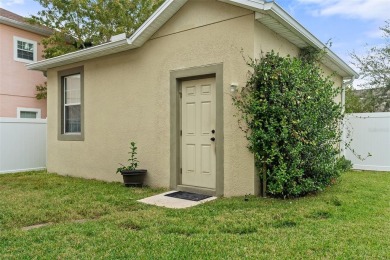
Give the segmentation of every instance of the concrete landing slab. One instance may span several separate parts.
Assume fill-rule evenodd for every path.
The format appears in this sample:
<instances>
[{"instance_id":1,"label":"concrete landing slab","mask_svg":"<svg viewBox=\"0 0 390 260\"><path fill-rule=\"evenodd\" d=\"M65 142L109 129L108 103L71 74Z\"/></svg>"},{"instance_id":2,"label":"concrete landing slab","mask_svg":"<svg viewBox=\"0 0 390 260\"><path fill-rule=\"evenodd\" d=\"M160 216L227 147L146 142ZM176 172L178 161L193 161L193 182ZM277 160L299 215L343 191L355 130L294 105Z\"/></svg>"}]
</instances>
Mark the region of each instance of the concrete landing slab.
<instances>
[{"instance_id":1,"label":"concrete landing slab","mask_svg":"<svg viewBox=\"0 0 390 260\"><path fill-rule=\"evenodd\" d=\"M164 193L149 197L139 200L137 201L143 203L153 205L169 208L179 209L191 207L210 201L217 199L217 197L212 197L199 201L193 201L175 198L169 197L164 195L172 193L177 191L170 191Z\"/></svg>"}]
</instances>

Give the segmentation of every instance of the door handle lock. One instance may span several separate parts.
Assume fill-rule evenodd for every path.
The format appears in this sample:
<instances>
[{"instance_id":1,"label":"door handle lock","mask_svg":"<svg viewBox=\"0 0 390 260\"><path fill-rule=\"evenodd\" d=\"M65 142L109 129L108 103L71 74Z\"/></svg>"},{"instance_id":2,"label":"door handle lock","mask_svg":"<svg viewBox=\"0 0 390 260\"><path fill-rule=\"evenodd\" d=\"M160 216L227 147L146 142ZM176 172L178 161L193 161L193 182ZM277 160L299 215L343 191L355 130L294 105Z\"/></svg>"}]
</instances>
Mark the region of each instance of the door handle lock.
<instances>
[{"instance_id":1,"label":"door handle lock","mask_svg":"<svg viewBox=\"0 0 390 260\"><path fill-rule=\"evenodd\" d=\"M214 128L211 132L213 135L215 132Z\"/></svg>"},{"instance_id":2,"label":"door handle lock","mask_svg":"<svg viewBox=\"0 0 390 260\"><path fill-rule=\"evenodd\" d=\"M215 138L213 137L209 139L214 142L215 140Z\"/></svg>"}]
</instances>

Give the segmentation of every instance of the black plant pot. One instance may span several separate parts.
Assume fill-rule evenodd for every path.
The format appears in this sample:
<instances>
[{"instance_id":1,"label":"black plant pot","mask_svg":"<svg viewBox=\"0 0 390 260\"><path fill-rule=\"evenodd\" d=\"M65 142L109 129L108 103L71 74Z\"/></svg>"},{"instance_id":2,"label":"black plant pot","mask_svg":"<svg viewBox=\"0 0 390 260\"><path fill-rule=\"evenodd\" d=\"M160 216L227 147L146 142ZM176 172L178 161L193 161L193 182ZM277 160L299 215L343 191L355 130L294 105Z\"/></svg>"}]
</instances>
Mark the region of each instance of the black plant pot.
<instances>
[{"instance_id":1,"label":"black plant pot","mask_svg":"<svg viewBox=\"0 0 390 260\"><path fill-rule=\"evenodd\" d=\"M124 170L120 171L123 177L124 185L127 187L141 187L143 184L147 171L148 170L139 169L135 170Z\"/></svg>"}]
</instances>

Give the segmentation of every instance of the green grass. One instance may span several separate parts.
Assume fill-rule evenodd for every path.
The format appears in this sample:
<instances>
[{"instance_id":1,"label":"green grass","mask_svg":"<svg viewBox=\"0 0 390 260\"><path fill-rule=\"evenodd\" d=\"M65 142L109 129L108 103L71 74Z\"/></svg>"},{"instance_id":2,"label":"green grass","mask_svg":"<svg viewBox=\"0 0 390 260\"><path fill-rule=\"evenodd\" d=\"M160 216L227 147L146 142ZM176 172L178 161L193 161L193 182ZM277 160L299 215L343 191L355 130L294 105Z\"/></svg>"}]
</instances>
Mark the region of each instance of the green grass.
<instances>
[{"instance_id":1,"label":"green grass","mask_svg":"<svg viewBox=\"0 0 390 260\"><path fill-rule=\"evenodd\" d=\"M390 259L390 173L368 172L350 172L342 176L338 184L315 196L291 200L267 199L249 197L249 201L244 201L244 197L224 198L192 208L179 210L162 208L139 203L135 200L161 192L162 190L150 189L125 188L122 184L105 182L60 176L43 172L32 172L0 175L0 259L176 259L237 259L241 258L262 259L291 259L295 258L326 259ZM22 231L22 227L46 223L50 225L35 229Z\"/></svg>"}]
</instances>

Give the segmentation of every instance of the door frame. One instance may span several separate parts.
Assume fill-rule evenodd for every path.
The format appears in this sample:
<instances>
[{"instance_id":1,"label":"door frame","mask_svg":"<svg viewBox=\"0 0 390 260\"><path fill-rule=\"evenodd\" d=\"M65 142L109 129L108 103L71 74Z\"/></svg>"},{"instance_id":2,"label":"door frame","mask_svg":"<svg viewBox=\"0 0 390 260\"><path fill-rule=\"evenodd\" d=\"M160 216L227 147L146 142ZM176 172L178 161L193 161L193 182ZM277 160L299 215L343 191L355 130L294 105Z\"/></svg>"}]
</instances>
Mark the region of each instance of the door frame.
<instances>
[{"instance_id":1,"label":"door frame","mask_svg":"<svg viewBox=\"0 0 390 260\"><path fill-rule=\"evenodd\" d=\"M223 63L214 64L170 71L170 188L172 189L198 193L216 196L223 196L224 192L224 150L223 113ZM216 129L215 140L216 150L216 189L211 189L182 185L181 180L181 138L180 134L181 122L181 100L180 93L182 81L199 79L204 78L209 78L214 76L216 83Z\"/></svg>"}]
</instances>

